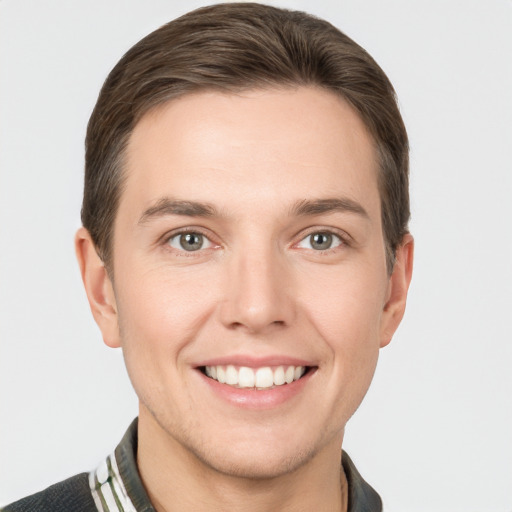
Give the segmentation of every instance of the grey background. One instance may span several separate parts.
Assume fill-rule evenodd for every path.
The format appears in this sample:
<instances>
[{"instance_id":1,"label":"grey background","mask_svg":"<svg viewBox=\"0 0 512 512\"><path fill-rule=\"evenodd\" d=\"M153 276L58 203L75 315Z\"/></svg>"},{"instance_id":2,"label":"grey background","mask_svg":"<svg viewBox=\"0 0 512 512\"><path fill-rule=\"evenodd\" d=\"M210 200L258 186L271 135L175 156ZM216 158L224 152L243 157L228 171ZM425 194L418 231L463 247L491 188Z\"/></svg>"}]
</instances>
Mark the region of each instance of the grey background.
<instances>
[{"instance_id":1,"label":"grey background","mask_svg":"<svg viewBox=\"0 0 512 512\"><path fill-rule=\"evenodd\" d=\"M380 491L388 511L512 512L512 312L512 176L512 2L508 0L400 0L280 1L274 4L303 9L328 19L365 47L383 67L395 85L411 140L413 231L417 245L415 270L406 317L391 345L383 350L372 389L348 426L344 445L365 477ZM72 235L79 226L85 127L101 84L112 66L133 43L161 24L205 2L149 0L1 0L0 15L0 505L80 471L90 470L113 449L136 412L136 400L125 372L120 352L105 347L89 312L74 256Z\"/></svg>"}]
</instances>

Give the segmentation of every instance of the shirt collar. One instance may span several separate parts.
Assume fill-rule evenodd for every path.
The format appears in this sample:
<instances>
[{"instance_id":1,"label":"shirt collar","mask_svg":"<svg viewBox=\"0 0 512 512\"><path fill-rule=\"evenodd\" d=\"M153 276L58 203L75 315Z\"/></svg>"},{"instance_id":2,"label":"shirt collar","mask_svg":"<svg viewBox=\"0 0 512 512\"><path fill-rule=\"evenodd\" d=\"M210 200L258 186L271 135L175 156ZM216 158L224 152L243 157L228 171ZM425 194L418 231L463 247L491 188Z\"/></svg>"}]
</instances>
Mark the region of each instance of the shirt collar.
<instances>
[{"instance_id":1,"label":"shirt collar","mask_svg":"<svg viewBox=\"0 0 512 512\"><path fill-rule=\"evenodd\" d=\"M382 502L379 495L361 476L351 459L344 450L342 453L342 464L348 484L348 505L347 512L382 512Z\"/></svg>"}]
</instances>

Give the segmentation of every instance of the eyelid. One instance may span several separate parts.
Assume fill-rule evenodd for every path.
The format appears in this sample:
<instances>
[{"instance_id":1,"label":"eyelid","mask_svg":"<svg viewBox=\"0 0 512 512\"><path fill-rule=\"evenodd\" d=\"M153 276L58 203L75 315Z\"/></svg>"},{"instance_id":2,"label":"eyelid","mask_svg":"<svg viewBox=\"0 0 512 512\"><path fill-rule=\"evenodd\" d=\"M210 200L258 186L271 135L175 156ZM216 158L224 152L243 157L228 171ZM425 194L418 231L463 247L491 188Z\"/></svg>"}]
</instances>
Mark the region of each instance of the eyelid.
<instances>
[{"instance_id":1,"label":"eyelid","mask_svg":"<svg viewBox=\"0 0 512 512\"><path fill-rule=\"evenodd\" d=\"M183 226L169 231L164 234L157 240L157 244L165 246L171 250L182 252L188 252L171 247L169 242L174 237L189 233L195 233L200 234L207 239L211 246L197 251L190 251L188 254L192 255L194 252L198 253L203 251L220 247L222 244L214 239L218 238L209 230L199 226ZM295 241L289 246L294 249L301 242L313 234L318 233L323 233L330 234L336 237L341 241L340 245L349 247L353 245L354 241L352 237L345 231L338 228L323 226L312 226L302 230L295 236ZM330 250L335 250L338 246L331 249L327 249L322 252L327 252ZM318 253L323 251L314 251Z\"/></svg>"},{"instance_id":2,"label":"eyelid","mask_svg":"<svg viewBox=\"0 0 512 512\"><path fill-rule=\"evenodd\" d=\"M198 226L183 226L185 227L176 228L167 232L158 239L157 244L165 246L173 251L186 252L185 250L181 251L177 248L171 247L170 243L171 239L184 234L192 233L196 233L202 235L211 244L210 247L205 248L197 251L189 251L188 254L193 254L194 252L199 253L206 250L218 247L222 245L216 241L211 231L205 229Z\"/></svg>"},{"instance_id":3,"label":"eyelid","mask_svg":"<svg viewBox=\"0 0 512 512\"><path fill-rule=\"evenodd\" d=\"M185 250L185 252L198 252L206 249L210 249L213 244L211 240L206 236L201 233L197 232L191 232L189 233L179 233L172 236L168 239L167 244L174 249L178 251ZM198 249L188 251L184 248L179 246L181 243L181 237L187 234L191 234L200 237L203 246Z\"/></svg>"},{"instance_id":4,"label":"eyelid","mask_svg":"<svg viewBox=\"0 0 512 512\"><path fill-rule=\"evenodd\" d=\"M343 245L347 246L351 246L354 241L352 237L346 232L338 228L323 226L313 226L303 230L295 237L297 241L292 244L292 247L295 247L309 236L316 233L322 233L329 234L335 236L340 239Z\"/></svg>"}]
</instances>

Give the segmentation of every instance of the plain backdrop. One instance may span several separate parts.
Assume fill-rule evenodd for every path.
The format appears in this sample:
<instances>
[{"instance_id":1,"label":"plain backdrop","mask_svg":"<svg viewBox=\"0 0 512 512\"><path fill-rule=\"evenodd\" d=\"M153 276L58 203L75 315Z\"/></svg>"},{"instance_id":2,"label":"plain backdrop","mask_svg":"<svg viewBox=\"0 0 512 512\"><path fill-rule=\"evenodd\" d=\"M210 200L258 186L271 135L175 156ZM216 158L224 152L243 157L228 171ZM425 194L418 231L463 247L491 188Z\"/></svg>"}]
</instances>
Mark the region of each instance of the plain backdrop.
<instances>
[{"instance_id":1,"label":"plain backdrop","mask_svg":"<svg viewBox=\"0 0 512 512\"><path fill-rule=\"evenodd\" d=\"M284 0L272 3L308 11L326 18L361 44L377 59L395 85L411 140L412 231L416 239L416 265L406 317L392 343L383 350L374 382L362 406L348 425L344 445L365 478L381 493L388 512L512 512L512 503L512 87L512 0L317 0L313 2ZM143 36L169 20L206 2L157 0L0 0L0 505L76 473L90 470L113 449L137 411L137 401L126 374L120 352L105 347L89 312L74 256L73 235L79 226L85 126L104 78L123 53Z\"/></svg>"}]
</instances>

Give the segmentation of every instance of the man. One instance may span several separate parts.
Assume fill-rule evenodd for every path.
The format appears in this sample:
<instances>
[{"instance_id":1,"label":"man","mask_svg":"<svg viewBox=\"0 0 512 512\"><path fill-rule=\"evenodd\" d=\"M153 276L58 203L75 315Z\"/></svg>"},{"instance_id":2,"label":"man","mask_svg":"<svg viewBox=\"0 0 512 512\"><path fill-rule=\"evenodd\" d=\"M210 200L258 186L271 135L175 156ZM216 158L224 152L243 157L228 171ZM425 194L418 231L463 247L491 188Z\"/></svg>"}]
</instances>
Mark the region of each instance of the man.
<instances>
[{"instance_id":1,"label":"man","mask_svg":"<svg viewBox=\"0 0 512 512\"><path fill-rule=\"evenodd\" d=\"M88 126L82 227L76 235L77 256L91 309L107 346L122 347L128 371L140 403L139 415L115 451L93 473L83 473L7 507L5 511L40 510L93 511L271 510L380 511L380 496L362 479L347 454L341 451L345 424L363 399L373 375L380 348L388 344L403 315L412 269L413 241L406 228L409 216L407 135L388 79L367 52L326 22L301 13L247 3L212 6L194 11L158 29L134 46L113 69L103 87Z\"/></svg>"}]
</instances>

